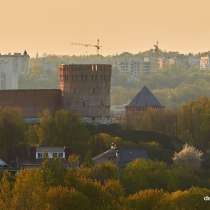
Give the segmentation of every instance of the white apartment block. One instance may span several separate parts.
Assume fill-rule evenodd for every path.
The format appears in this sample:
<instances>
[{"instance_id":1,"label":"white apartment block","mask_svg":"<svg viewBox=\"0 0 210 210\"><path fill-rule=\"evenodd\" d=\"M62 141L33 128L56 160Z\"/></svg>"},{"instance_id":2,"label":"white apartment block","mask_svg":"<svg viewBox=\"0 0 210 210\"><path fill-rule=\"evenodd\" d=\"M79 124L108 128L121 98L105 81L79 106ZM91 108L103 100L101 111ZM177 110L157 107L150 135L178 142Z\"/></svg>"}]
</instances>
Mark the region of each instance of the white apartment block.
<instances>
[{"instance_id":1,"label":"white apartment block","mask_svg":"<svg viewBox=\"0 0 210 210\"><path fill-rule=\"evenodd\" d=\"M210 56L204 56L200 58L200 70L210 70Z\"/></svg>"},{"instance_id":2,"label":"white apartment block","mask_svg":"<svg viewBox=\"0 0 210 210\"><path fill-rule=\"evenodd\" d=\"M19 53L10 54L12 53L6 54L0 54L0 90L13 89L18 89L18 81L21 74L26 73L29 71L29 62L30 58L26 51L25 50L23 54Z\"/></svg>"}]
</instances>

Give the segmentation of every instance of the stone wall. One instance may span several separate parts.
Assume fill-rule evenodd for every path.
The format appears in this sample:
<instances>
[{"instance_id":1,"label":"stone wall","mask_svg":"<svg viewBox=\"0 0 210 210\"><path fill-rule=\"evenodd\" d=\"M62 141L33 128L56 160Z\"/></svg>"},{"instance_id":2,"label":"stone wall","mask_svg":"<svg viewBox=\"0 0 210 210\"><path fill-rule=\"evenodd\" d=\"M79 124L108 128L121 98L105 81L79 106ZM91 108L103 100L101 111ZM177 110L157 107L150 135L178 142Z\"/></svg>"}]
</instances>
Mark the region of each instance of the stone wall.
<instances>
[{"instance_id":1,"label":"stone wall","mask_svg":"<svg viewBox=\"0 0 210 210\"><path fill-rule=\"evenodd\" d=\"M40 89L38 90L0 90L0 107L13 107L21 109L25 118L29 118L38 117L38 114L44 110L48 110L51 112L53 112L57 110L62 108L62 99L61 92L60 90L52 89L48 90L48 89Z\"/></svg>"}]
</instances>

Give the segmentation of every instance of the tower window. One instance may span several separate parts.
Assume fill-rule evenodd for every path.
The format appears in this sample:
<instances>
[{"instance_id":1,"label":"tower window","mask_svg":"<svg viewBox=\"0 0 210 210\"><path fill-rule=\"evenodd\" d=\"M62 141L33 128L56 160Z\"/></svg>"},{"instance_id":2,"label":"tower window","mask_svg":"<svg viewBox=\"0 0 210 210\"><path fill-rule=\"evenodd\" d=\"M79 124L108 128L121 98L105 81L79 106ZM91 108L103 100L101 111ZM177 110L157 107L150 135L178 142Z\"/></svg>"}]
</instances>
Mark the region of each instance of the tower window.
<instances>
[{"instance_id":1,"label":"tower window","mask_svg":"<svg viewBox=\"0 0 210 210\"><path fill-rule=\"evenodd\" d=\"M94 94L95 94L96 90L95 88L92 88L91 93Z\"/></svg>"}]
</instances>

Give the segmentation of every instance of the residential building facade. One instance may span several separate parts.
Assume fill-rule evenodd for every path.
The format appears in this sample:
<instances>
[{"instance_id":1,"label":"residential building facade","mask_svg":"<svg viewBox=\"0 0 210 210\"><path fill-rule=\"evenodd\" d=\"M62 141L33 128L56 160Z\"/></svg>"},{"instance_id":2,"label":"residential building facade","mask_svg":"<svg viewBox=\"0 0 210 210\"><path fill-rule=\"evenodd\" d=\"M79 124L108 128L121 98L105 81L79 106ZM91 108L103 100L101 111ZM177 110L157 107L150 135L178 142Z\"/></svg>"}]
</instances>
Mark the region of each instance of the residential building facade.
<instances>
[{"instance_id":1,"label":"residential building facade","mask_svg":"<svg viewBox=\"0 0 210 210\"><path fill-rule=\"evenodd\" d=\"M22 54L21 53L17 53L11 54L12 53L2 55L1 53L0 56L0 90L14 89L18 89L18 81L20 77L21 74L26 73L29 71L29 62L30 58L26 51Z\"/></svg>"}]
</instances>

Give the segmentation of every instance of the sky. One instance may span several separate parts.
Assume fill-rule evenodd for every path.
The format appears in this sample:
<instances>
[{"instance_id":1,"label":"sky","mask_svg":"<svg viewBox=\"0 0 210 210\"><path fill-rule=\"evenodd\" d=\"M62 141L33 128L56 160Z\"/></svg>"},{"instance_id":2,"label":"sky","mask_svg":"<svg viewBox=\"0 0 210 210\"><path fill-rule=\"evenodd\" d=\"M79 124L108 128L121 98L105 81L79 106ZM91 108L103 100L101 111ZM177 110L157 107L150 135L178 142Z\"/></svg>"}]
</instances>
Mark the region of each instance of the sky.
<instances>
[{"instance_id":1,"label":"sky","mask_svg":"<svg viewBox=\"0 0 210 210\"><path fill-rule=\"evenodd\" d=\"M98 37L101 41L103 55L114 54L125 52L138 53L152 48L157 39L161 49L169 51L179 51L185 53L196 53L210 50L210 28L209 24L210 16L210 0L0 0L0 53L17 52L21 52L26 49L30 55L34 56L37 52L41 55L45 53L50 54L66 55L81 54L92 54L96 53L95 48L88 48L81 46L75 46L71 44L72 42L87 43L95 44Z\"/></svg>"}]
</instances>

